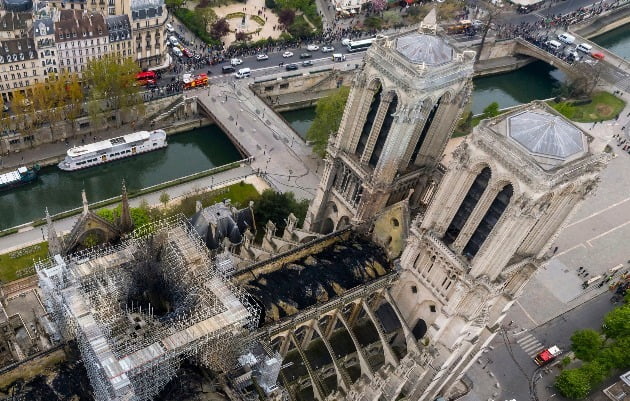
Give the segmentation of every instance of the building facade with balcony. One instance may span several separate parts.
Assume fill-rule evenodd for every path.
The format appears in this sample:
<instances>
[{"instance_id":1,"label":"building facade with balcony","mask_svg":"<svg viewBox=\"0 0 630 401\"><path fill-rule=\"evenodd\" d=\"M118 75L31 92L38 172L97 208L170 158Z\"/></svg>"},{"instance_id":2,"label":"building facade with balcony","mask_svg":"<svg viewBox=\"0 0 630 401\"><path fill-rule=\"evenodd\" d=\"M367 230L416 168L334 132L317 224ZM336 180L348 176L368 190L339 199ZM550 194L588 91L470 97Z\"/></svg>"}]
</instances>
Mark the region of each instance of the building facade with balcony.
<instances>
[{"instance_id":1,"label":"building facade with balcony","mask_svg":"<svg viewBox=\"0 0 630 401\"><path fill-rule=\"evenodd\" d=\"M130 7L130 15L133 40L135 59L142 68L146 68L158 66L162 64L166 61L166 41L165 28L168 18L168 13L163 0L131 0Z\"/></svg>"},{"instance_id":2,"label":"building facade with balcony","mask_svg":"<svg viewBox=\"0 0 630 401\"><path fill-rule=\"evenodd\" d=\"M54 21L50 18L43 18L45 19L35 20L33 26L35 48L37 52L42 73L45 79L51 74L58 74L58 66L57 51L55 43Z\"/></svg>"},{"instance_id":3,"label":"building facade with balcony","mask_svg":"<svg viewBox=\"0 0 630 401\"><path fill-rule=\"evenodd\" d=\"M55 23L55 40L57 47L57 51L59 62L59 68L61 72L67 71L79 73L83 72L88 62L94 59L99 59L109 52L109 35L107 25L102 14L91 13L86 11L74 10L61 10L57 15L58 19Z\"/></svg>"}]
</instances>

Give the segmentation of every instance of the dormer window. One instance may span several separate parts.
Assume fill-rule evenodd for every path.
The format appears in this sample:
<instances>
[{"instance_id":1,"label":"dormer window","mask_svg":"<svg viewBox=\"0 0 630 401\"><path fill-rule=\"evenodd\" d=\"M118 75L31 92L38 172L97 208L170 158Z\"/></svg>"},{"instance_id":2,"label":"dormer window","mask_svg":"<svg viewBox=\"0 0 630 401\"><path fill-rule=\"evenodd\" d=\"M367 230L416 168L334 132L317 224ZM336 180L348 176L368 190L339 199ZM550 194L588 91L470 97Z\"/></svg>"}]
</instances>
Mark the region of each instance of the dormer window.
<instances>
[{"instance_id":1,"label":"dormer window","mask_svg":"<svg viewBox=\"0 0 630 401\"><path fill-rule=\"evenodd\" d=\"M70 33L66 33L66 37L67 39L70 38Z\"/></svg>"},{"instance_id":2,"label":"dormer window","mask_svg":"<svg viewBox=\"0 0 630 401\"><path fill-rule=\"evenodd\" d=\"M73 38L74 36L76 39L77 35L76 31L71 34L73 34Z\"/></svg>"},{"instance_id":3,"label":"dormer window","mask_svg":"<svg viewBox=\"0 0 630 401\"><path fill-rule=\"evenodd\" d=\"M25 58L23 53L20 53L19 57L20 61L23 61L24 59Z\"/></svg>"},{"instance_id":4,"label":"dormer window","mask_svg":"<svg viewBox=\"0 0 630 401\"><path fill-rule=\"evenodd\" d=\"M0 55L0 63L4 63L5 62L4 58L5 57Z\"/></svg>"},{"instance_id":5,"label":"dormer window","mask_svg":"<svg viewBox=\"0 0 630 401\"><path fill-rule=\"evenodd\" d=\"M12 57L13 61L17 61L17 54L13 54Z\"/></svg>"}]
</instances>

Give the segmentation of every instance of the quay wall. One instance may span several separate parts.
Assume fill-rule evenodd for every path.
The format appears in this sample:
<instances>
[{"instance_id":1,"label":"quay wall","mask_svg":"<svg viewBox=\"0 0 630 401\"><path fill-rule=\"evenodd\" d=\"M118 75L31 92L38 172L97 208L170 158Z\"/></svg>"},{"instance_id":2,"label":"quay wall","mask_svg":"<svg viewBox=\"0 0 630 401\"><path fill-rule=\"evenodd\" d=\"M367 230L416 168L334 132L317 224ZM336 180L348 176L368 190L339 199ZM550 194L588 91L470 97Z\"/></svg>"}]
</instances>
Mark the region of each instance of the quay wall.
<instances>
[{"instance_id":1,"label":"quay wall","mask_svg":"<svg viewBox=\"0 0 630 401\"><path fill-rule=\"evenodd\" d=\"M587 21L584 21L573 26L570 30L585 38L589 39L620 27L626 24L630 23L630 3L623 7L609 11Z\"/></svg>"}]
</instances>

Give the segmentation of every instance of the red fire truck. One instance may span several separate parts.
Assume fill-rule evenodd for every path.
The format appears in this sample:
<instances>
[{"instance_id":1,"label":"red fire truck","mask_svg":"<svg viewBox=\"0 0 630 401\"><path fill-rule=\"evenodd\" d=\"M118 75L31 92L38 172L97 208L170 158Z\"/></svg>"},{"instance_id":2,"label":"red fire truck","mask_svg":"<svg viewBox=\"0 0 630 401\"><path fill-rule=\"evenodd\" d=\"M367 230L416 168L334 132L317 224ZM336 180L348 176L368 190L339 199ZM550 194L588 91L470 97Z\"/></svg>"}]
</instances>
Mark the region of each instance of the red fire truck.
<instances>
[{"instance_id":1,"label":"red fire truck","mask_svg":"<svg viewBox=\"0 0 630 401\"><path fill-rule=\"evenodd\" d=\"M207 74L203 73L198 75L190 74L183 74L184 89L191 89L193 88L207 86L209 82Z\"/></svg>"},{"instance_id":2,"label":"red fire truck","mask_svg":"<svg viewBox=\"0 0 630 401\"><path fill-rule=\"evenodd\" d=\"M153 71L145 71L138 73L136 76L136 80L139 85L144 86L150 84L155 84L157 80L157 74Z\"/></svg>"},{"instance_id":3,"label":"red fire truck","mask_svg":"<svg viewBox=\"0 0 630 401\"><path fill-rule=\"evenodd\" d=\"M539 352L534 359L534 362L539 366L543 366L553 361L558 356L561 354L561 350L556 345L550 347Z\"/></svg>"}]
</instances>

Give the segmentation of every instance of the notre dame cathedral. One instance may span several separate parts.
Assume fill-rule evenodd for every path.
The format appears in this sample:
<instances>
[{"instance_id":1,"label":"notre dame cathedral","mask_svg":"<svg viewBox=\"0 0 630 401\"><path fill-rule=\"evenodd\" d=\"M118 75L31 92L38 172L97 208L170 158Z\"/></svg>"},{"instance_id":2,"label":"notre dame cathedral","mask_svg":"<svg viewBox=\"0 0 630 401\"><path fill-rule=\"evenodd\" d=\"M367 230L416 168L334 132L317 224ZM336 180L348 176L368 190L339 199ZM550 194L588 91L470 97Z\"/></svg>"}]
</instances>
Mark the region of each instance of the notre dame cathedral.
<instances>
[{"instance_id":1,"label":"notre dame cathedral","mask_svg":"<svg viewBox=\"0 0 630 401\"><path fill-rule=\"evenodd\" d=\"M594 147L590 136L542 102L533 102L481 123L457 148L447 169L440 162L447 143L471 94L474 52L458 53L436 30L435 16L431 12L418 29L377 39L366 54L363 67L354 79L339 130L329 141L323 176L305 222L307 228L322 234L367 221L402 202L408 205L410 224L400 260L400 275L389 290L389 296L410 329L424 333L424 345L429 344L431 363L407 363L414 358L412 351L386 374L374 376L341 398L356 400L395 399L403 394L410 400L433 400L459 379L497 333L506 314L536 270L547 260L550 246L580 202L596 187L599 172L607 165L609 155Z\"/></svg>"}]
</instances>

